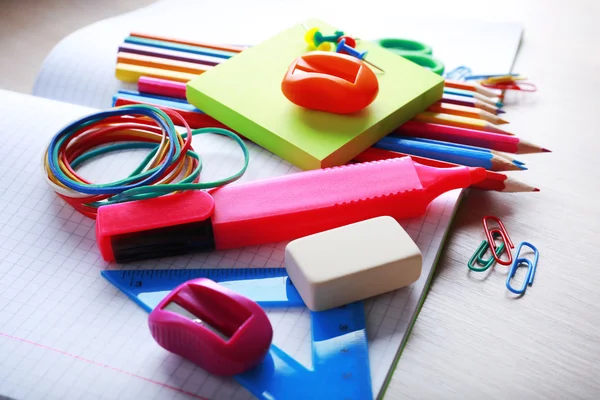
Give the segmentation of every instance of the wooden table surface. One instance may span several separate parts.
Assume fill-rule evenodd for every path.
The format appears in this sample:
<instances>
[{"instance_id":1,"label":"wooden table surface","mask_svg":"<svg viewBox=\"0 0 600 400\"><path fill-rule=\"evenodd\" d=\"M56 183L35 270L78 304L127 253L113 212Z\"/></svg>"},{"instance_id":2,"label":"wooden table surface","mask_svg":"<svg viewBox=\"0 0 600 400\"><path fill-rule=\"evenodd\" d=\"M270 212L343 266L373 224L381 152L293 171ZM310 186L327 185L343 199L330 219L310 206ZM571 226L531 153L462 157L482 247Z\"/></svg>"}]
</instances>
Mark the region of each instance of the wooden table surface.
<instances>
[{"instance_id":1,"label":"wooden table surface","mask_svg":"<svg viewBox=\"0 0 600 400\"><path fill-rule=\"evenodd\" d=\"M539 87L536 93L521 96L507 108L511 129L520 136L551 149L553 153L519 156L531 169L517 174L541 189L540 193L524 194L487 193L471 191L461 205L438 265L435 279L386 393L385 399L599 399L600 392L600 219L597 147L599 143L600 43L600 4L597 0L581 1L510 1L500 2L436 2L438 14L478 16L522 20L525 26L523 42L514 70L529 77ZM507 269L499 265L489 274L468 274L467 261L484 237L481 220L484 215L495 215L503 221L516 245L527 240L538 248L540 258L534 282L523 297L517 298L505 288ZM521 284L525 271L524 267L518 276Z\"/></svg>"}]
</instances>

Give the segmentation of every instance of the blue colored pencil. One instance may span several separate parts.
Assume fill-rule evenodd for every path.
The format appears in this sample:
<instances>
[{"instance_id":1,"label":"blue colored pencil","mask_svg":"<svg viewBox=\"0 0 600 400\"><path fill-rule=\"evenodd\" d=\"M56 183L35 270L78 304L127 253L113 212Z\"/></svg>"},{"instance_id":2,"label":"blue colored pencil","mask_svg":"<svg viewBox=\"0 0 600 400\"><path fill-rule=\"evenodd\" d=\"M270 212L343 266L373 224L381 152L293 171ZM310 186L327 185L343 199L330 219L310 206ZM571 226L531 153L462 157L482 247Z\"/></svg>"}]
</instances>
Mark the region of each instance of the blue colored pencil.
<instances>
[{"instance_id":1,"label":"blue colored pencil","mask_svg":"<svg viewBox=\"0 0 600 400\"><path fill-rule=\"evenodd\" d=\"M119 98L126 99L155 105L165 107L192 112L205 114L198 109L184 100L154 95L144 94L135 91L125 90L119 90L113 97L113 107L118 97Z\"/></svg>"},{"instance_id":2,"label":"blue colored pencil","mask_svg":"<svg viewBox=\"0 0 600 400\"><path fill-rule=\"evenodd\" d=\"M502 101L497 97L489 97L481 94L477 92L459 89L444 87L443 93L452 95L472 98L477 99L486 103L492 105L496 107L503 107Z\"/></svg>"},{"instance_id":3,"label":"blue colored pencil","mask_svg":"<svg viewBox=\"0 0 600 400\"><path fill-rule=\"evenodd\" d=\"M492 153L489 149L474 148L470 146L463 145L449 144L445 142L432 141L428 139L419 139L403 137L387 136L376 143L373 147L391 151L399 152L411 155L444 161L467 166L477 167L481 167L491 171L499 171L520 170L527 169L521 165L514 163L502 156Z\"/></svg>"},{"instance_id":4,"label":"blue colored pencil","mask_svg":"<svg viewBox=\"0 0 600 400\"><path fill-rule=\"evenodd\" d=\"M173 97L163 96L156 94L144 93L134 90L130 90L122 89L117 91L117 95L123 94L124 95L143 97L160 100L167 102L171 101L172 102L176 102L189 105L188 100Z\"/></svg>"},{"instance_id":5,"label":"blue colored pencil","mask_svg":"<svg viewBox=\"0 0 600 400\"><path fill-rule=\"evenodd\" d=\"M443 141L431 139L416 137L408 136L404 136L398 135L394 133L393 135L408 139L414 141L420 141L420 142L443 146L449 146L471 150L476 151L487 152L492 154L496 156L507 160L513 163L518 166L523 166L526 164L524 162L514 159L497 151L492 150L487 148L457 143ZM527 169L525 166L520 169Z\"/></svg>"}]
</instances>

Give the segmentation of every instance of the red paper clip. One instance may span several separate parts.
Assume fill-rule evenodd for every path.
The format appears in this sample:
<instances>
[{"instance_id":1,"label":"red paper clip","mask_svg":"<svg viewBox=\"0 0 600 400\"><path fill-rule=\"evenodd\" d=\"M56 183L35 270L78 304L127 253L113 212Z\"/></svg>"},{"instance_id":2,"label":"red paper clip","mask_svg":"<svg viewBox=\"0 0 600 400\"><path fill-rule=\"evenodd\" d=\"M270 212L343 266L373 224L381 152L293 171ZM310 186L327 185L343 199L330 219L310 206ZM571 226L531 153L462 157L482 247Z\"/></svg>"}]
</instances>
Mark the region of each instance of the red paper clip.
<instances>
[{"instance_id":1,"label":"red paper clip","mask_svg":"<svg viewBox=\"0 0 600 400\"><path fill-rule=\"evenodd\" d=\"M492 251L492 255L496 261L500 264L505 265L511 265L513 260L512 259L511 249L515 247L509 236L503 224L497 217L491 216L485 216L482 220L488 242ZM508 260L506 261L500 259L501 253L497 255L497 248L496 243L493 236L495 232L500 235L505 245L505 248L508 255ZM501 228L494 228L490 230L488 227L487 222L488 218L489 219L496 221Z\"/></svg>"},{"instance_id":2,"label":"red paper clip","mask_svg":"<svg viewBox=\"0 0 600 400\"><path fill-rule=\"evenodd\" d=\"M517 83L514 81L506 81L508 82L492 83L494 84L488 83L481 83L482 86L489 88L498 89L504 91L511 90L527 92L536 92L537 88L534 84L526 82L521 83Z\"/></svg>"}]
</instances>

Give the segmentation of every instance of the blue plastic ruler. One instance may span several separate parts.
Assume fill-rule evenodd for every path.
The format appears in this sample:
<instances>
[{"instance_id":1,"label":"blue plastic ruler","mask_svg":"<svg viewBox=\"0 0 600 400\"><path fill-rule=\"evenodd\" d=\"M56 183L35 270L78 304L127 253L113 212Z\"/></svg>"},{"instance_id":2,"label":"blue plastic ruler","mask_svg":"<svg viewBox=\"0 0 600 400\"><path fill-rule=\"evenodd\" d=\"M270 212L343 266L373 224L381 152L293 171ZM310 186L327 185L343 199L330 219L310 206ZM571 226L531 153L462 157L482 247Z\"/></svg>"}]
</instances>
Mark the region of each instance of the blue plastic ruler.
<instances>
[{"instance_id":1,"label":"blue plastic ruler","mask_svg":"<svg viewBox=\"0 0 600 400\"><path fill-rule=\"evenodd\" d=\"M319 312L310 312L311 328L312 369L308 369L273 344L268 354L260 365L249 371L235 376L236 380L259 399L270 400L322 399L335 400L373 400L365 322L364 306L361 301L338 308ZM104 270L101 275L149 313L172 289L189 280L202 277L211 279L251 299L264 307L306 307L284 268L233 269L126 270Z\"/></svg>"}]
</instances>

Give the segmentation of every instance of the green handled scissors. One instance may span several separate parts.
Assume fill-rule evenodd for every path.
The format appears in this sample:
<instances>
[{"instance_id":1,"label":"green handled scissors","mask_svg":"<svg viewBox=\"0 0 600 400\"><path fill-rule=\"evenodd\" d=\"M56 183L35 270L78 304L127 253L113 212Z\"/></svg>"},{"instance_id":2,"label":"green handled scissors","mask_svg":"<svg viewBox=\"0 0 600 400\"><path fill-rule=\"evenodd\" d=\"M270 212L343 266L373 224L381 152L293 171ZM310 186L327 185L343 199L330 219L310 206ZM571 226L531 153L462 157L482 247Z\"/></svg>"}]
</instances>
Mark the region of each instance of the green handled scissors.
<instances>
[{"instance_id":1,"label":"green handled scissors","mask_svg":"<svg viewBox=\"0 0 600 400\"><path fill-rule=\"evenodd\" d=\"M432 56L433 51L431 47L423 43L413 40L394 38L383 38L375 41L380 46L389 50L423 67L431 69L435 73L442 76L444 72L444 64L439 60Z\"/></svg>"}]
</instances>

